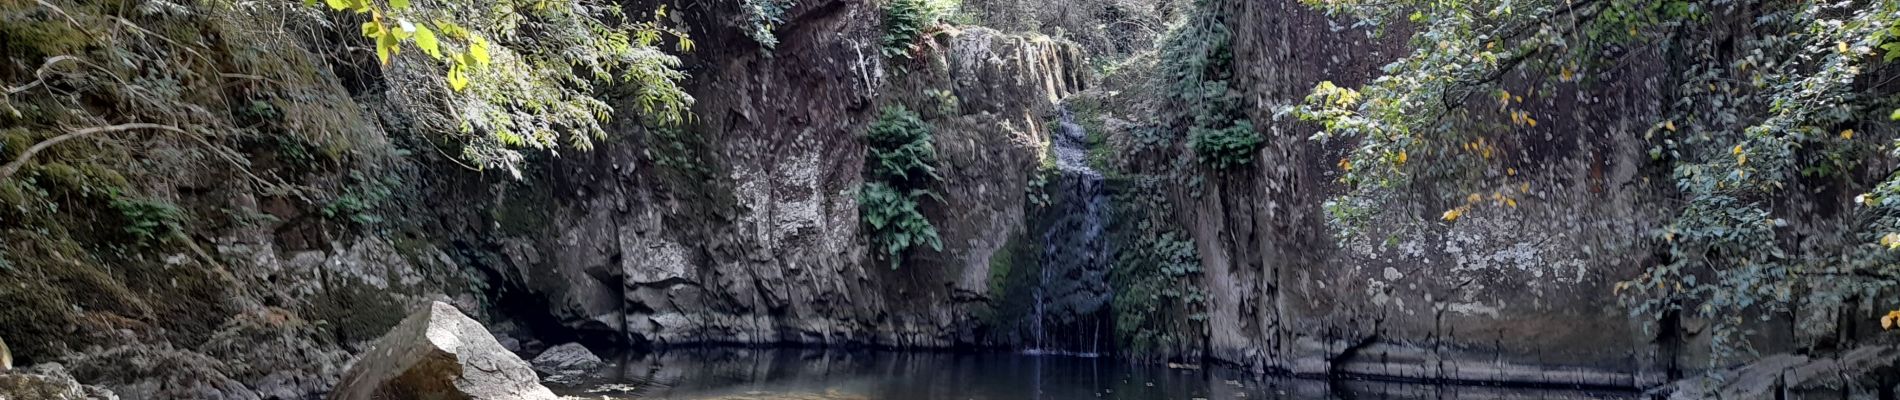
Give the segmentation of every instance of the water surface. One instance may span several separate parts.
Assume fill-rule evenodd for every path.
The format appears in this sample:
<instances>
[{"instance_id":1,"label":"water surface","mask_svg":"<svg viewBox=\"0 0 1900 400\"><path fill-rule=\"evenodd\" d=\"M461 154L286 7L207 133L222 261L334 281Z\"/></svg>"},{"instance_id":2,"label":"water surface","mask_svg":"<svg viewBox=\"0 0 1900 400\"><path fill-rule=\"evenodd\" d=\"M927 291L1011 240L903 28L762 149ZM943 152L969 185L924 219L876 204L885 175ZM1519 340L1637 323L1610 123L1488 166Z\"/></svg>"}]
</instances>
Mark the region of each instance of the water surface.
<instances>
[{"instance_id":1,"label":"water surface","mask_svg":"<svg viewBox=\"0 0 1900 400\"><path fill-rule=\"evenodd\" d=\"M1263 377L1223 368L1190 369L1128 364L1116 359L996 353L984 354L786 349L694 349L635 355L580 381L552 385L558 393L593 399L661 399L948 400L1206 399L1634 399L1634 393L1415 384L1353 380L1319 380Z\"/></svg>"}]
</instances>

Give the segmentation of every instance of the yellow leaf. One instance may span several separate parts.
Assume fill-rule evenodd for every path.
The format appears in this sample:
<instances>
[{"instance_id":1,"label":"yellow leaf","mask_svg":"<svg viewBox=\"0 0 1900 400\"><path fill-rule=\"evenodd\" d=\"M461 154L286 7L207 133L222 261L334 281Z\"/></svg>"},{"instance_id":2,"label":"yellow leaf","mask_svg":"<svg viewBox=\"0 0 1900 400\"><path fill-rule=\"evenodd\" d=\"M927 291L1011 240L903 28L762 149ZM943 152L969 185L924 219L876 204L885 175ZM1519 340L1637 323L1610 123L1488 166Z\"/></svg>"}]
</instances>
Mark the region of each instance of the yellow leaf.
<instances>
[{"instance_id":1,"label":"yellow leaf","mask_svg":"<svg viewBox=\"0 0 1900 400\"><path fill-rule=\"evenodd\" d=\"M1847 140L1851 140L1853 137L1855 132L1851 129L1847 129L1840 133L1841 138Z\"/></svg>"},{"instance_id":2,"label":"yellow leaf","mask_svg":"<svg viewBox=\"0 0 1900 400\"><path fill-rule=\"evenodd\" d=\"M1732 148L1732 154L1737 155L1737 156L1742 155L1744 151L1744 148L1740 143Z\"/></svg>"},{"instance_id":3,"label":"yellow leaf","mask_svg":"<svg viewBox=\"0 0 1900 400\"><path fill-rule=\"evenodd\" d=\"M1516 208L1517 206L1517 201L1513 198L1506 198L1505 201L1506 205L1511 208Z\"/></svg>"},{"instance_id":4,"label":"yellow leaf","mask_svg":"<svg viewBox=\"0 0 1900 400\"><path fill-rule=\"evenodd\" d=\"M1678 130L1673 122L1673 120L1668 120L1670 121L1665 121L1664 128L1672 132Z\"/></svg>"},{"instance_id":5,"label":"yellow leaf","mask_svg":"<svg viewBox=\"0 0 1900 400\"><path fill-rule=\"evenodd\" d=\"M1507 176L1513 176L1516 174L1516 170L1513 168L1507 168L1506 173L1507 171Z\"/></svg>"},{"instance_id":6,"label":"yellow leaf","mask_svg":"<svg viewBox=\"0 0 1900 400\"><path fill-rule=\"evenodd\" d=\"M1446 211L1441 218L1445 221L1455 221L1460 218L1465 211L1465 207L1459 207Z\"/></svg>"},{"instance_id":7,"label":"yellow leaf","mask_svg":"<svg viewBox=\"0 0 1900 400\"><path fill-rule=\"evenodd\" d=\"M1560 80L1564 82L1572 81L1574 77L1574 73L1569 66L1563 66L1560 72Z\"/></svg>"},{"instance_id":8,"label":"yellow leaf","mask_svg":"<svg viewBox=\"0 0 1900 400\"><path fill-rule=\"evenodd\" d=\"M1408 155L1406 151L1401 150L1397 156L1397 164L1403 165L1408 159Z\"/></svg>"},{"instance_id":9,"label":"yellow leaf","mask_svg":"<svg viewBox=\"0 0 1900 400\"><path fill-rule=\"evenodd\" d=\"M1848 53L1850 50L1848 45L1844 42L1837 42L1837 50L1842 53Z\"/></svg>"},{"instance_id":10,"label":"yellow leaf","mask_svg":"<svg viewBox=\"0 0 1900 400\"><path fill-rule=\"evenodd\" d=\"M1537 125L1537 120L1534 119L1527 116L1525 119L1530 127L1536 127Z\"/></svg>"},{"instance_id":11,"label":"yellow leaf","mask_svg":"<svg viewBox=\"0 0 1900 400\"><path fill-rule=\"evenodd\" d=\"M1474 204L1482 201L1483 199L1482 195L1478 193L1473 193L1468 195L1466 199L1466 203L1472 203Z\"/></svg>"},{"instance_id":12,"label":"yellow leaf","mask_svg":"<svg viewBox=\"0 0 1900 400\"><path fill-rule=\"evenodd\" d=\"M488 47L486 40L480 37L471 36L469 42L469 50L468 54L473 58L475 66L485 66L489 64L491 60Z\"/></svg>"},{"instance_id":13,"label":"yellow leaf","mask_svg":"<svg viewBox=\"0 0 1900 400\"><path fill-rule=\"evenodd\" d=\"M1890 314L1881 318L1881 325L1884 330L1888 330L1892 328L1894 321L1894 316Z\"/></svg>"},{"instance_id":14,"label":"yellow leaf","mask_svg":"<svg viewBox=\"0 0 1900 400\"><path fill-rule=\"evenodd\" d=\"M457 63L451 67L447 78L453 90L459 92L463 90L468 85L469 81L465 73L463 64Z\"/></svg>"}]
</instances>

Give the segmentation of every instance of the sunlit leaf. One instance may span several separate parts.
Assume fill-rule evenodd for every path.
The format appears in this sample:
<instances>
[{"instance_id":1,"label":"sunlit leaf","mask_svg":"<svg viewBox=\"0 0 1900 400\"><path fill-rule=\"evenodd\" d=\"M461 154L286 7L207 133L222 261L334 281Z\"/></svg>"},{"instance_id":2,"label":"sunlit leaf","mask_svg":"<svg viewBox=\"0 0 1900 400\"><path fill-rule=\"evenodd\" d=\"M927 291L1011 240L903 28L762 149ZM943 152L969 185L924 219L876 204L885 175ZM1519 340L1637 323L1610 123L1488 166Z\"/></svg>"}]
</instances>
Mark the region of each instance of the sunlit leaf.
<instances>
[{"instance_id":1,"label":"sunlit leaf","mask_svg":"<svg viewBox=\"0 0 1900 400\"><path fill-rule=\"evenodd\" d=\"M415 26L414 38L416 46L426 54L435 59L439 60L443 58L435 32L425 26Z\"/></svg>"}]
</instances>

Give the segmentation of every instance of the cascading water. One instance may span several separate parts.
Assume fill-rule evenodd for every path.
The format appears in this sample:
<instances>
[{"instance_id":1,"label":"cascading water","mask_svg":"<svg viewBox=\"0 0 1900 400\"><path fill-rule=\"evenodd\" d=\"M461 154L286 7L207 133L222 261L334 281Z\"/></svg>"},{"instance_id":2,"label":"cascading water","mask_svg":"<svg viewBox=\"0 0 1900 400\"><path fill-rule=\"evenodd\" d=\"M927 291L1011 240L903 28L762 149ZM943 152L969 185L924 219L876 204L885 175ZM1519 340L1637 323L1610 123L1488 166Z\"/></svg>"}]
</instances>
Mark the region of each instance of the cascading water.
<instances>
[{"instance_id":1,"label":"cascading water","mask_svg":"<svg viewBox=\"0 0 1900 400\"><path fill-rule=\"evenodd\" d=\"M1109 203L1103 175L1088 164L1087 131L1074 121L1073 112L1061 107L1059 130L1051 136L1059 176L1051 182L1051 204L1042 211L1049 222L1042 234L1041 266L1033 294L1033 303L1026 353L1093 356L1102 353L1103 335L1111 333L1112 318L1107 307L1113 294L1108 284L1109 250L1105 230Z\"/></svg>"}]
</instances>

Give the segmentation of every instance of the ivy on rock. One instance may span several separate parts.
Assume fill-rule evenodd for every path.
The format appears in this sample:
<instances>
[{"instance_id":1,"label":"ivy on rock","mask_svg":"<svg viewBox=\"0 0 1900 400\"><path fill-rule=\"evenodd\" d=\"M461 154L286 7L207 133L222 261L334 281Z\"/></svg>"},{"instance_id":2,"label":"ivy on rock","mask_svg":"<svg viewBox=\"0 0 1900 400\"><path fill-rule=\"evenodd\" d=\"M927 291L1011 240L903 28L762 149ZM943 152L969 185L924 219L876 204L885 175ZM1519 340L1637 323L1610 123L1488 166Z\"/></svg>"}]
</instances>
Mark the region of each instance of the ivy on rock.
<instances>
[{"instance_id":1,"label":"ivy on rock","mask_svg":"<svg viewBox=\"0 0 1900 400\"><path fill-rule=\"evenodd\" d=\"M1461 108L1492 97L1514 130L1537 127L1539 117L1523 107L1523 94L1509 92L1498 83L1510 72L1542 73L1542 88L1558 82L1592 88L1591 72L1613 70L1632 47L1657 46L1670 54L1663 112L1632 141L1649 144L1652 161L1666 168L1681 200L1672 219L1653 233L1668 256L1639 275L1614 286L1636 315L1656 317L1678 313L1712 322L1712 349L1721 357L1747 353L1745 313L1812 306L1853 308L1859 302L1894 304L1878 296L1900 281L1900 200L1900 176L1890 171L1873 172L1871 181L1850 172L1871 165L1861 159L1876 154L1864 132L1892 132L1874 125L1896 104L1893 91L1865 78L1892 75L1900 44L1900 3L1882 0L1818 1L1462 0L1338 1L1307 0L1309 5L1377 30L1403 23L1411 26L1410 51L1365 85L1349 88L1322 81L1302 103L1279 110L1321 126L1312 139L1349 143L1349 154L1338 163L1346 193L1328 202L1329 219L1343 235L1353 235L1417 176L1500 176L1496 174L1459 175L1450 170L1499 164L1495 141L1469 129L1471 115ZM1867 191L1840 219L1849 229L1791 232L1789 218L1810 218L1812 204L1840 203L1824 193ZM1473 193L1473 199L1444 212L1442 220L1454 223L1485 199ZM1499 192L1493 203L1515 206L1518 192ZM1406 162L1422 155L1434 162Z\"/></svg>"},{"instance_id":2,"label":"ivy on rock","mask_svg":"<svg viewBox=\"0 0 1900 400\"><path fill-rule=\"evenodd\" d=\"M860 191L859 204L860 215L880 258L888 259L893 269L900 267L904 256L911 248L927 246L941 252L942 244L936 228L920 211L920 202L925 199L940 199L928 186L942 179L936 172L937 153L933 145L931 127L915 113L902 106L886 107L864 135L867 146L865 158L866 182Z\"/></svg>"}]
</instances>

